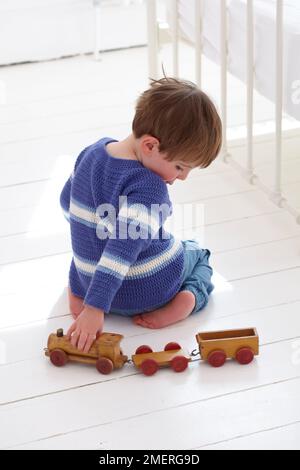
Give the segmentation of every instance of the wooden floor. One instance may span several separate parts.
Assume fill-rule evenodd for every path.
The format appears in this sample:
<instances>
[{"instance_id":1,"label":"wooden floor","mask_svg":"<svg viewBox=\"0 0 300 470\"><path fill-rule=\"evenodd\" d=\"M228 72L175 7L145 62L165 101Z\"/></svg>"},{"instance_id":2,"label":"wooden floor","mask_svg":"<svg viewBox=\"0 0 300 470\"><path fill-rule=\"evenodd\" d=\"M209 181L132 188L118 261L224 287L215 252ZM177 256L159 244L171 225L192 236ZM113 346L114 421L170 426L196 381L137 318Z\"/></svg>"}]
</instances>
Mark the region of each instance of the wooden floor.
<instances>
[{"instance_id":1,"label":"wooden floor","mask_svg":"<svg viewBox=\"0 0 300 470\"><path fill-rule=\"evenodd\" d=\"M261 342L261 356L247 368L231 362L218 371L199 361L193 362L185 373L176 374L166 368L150 378L144 377L129 365L109 376L102 376L91 366L69 364L63 369L54 368L43 354L49 333L60 327L67 329L71 323L66 296L67 275L71 257L68 227L61 214L58 197L63 183L70 173L75 158L83 147L103 136L122 138L129 134L134 102L139 92L147 87L146 48L105 53L101 62L94 62L91 55L43 63L4 68L0 69L0 82L6 86L6 98L1 105L0 126L0 209L1 213L0 254L0 448L35 449L208 449L300 448L300 229L291 216L271 203L265 194L243 180L240 175L219 160L208 169L194 172L186 182L177 182L169 191L174 203L200 203L204 204L205 226L195 228L203 237L203 244L212 251L215 290L207 309L183 322L163 330L153 331L134 326L129 320L112 316L106 319L105 330L124 334L123 349L128 356L142 343L160 350L168 341L177 341L191 352L196 346L195 334L199 331L257 326ZM286 178L285 185L298 205L300 153L285 151ZM267 176L272 153L270 149L260 155Z\"/></svg>"}]
</instances>

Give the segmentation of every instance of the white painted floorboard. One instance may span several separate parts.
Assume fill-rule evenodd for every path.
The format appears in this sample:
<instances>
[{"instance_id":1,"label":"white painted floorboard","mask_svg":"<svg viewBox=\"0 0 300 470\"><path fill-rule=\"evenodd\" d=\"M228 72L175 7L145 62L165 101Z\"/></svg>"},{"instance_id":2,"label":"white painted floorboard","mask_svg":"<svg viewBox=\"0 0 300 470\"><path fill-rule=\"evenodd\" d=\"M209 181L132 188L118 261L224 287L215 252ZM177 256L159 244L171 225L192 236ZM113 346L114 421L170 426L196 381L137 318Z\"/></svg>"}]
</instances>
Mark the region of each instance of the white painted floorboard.
<instances>
[{"instance_id":1,"label":"white painted floorboard","mask_svg":"<svg viewBox=\"0 0 300 470\"><path fill-rule=\"evenodd\" d=\"M231 440L224 441L218 444L203 447L202 450L263 450L267 448L270 450L291 450L298 449L299 445L300 431L300 422L296 422L285 426L276 428L266 431L258 432L244 436Z\"/></svg>"},{"instance_id":2,"label":"white painted floorboard","mask_svg":"<svg viewBox=\"0 0 300 470\"><path fill-rule=\"evenodd\" d=\"M109 376L100 376L94 367L69 364L63 369L54 368L43 354L48 335L60 327L68 329L72 321L68 311L66 288L71 253L68 226L59 209L59 193L79 151L105 134L120 139L129 134L135 99L147 86L147 57L145 48L103 54L102 62L94 62L91 55L43 63L0 68L0 79L7 84L7 101L0 109L0 296L1 304L0 327L0 448L37 449L300 449L300 228L289 214L276 206L259 190L242 179L240 175L219 159L209 169L193 172L187 182L177 182L169 191L173 204L194 203L203 204L204 219L196 225L191 221L175 220L171 228L179 238L194 233L203 245L211 250L215 289L207 308L184 321L163 330L148 330L136 326L128 319L109 315L104 329L124 334L123 349L128 356L142 343L160 350L168 341L178 341L190 352L196 348L195 334L201 330L257 327L260 335L260 356L247 368L230 361L219 371L196 359L184 374L176 374L167 369L150 378L144 377L130 365ZM300 155L293 140L284 141L284 188L296 207L300 207ZM258 169L263 180L270 183L274 148L266 142L257 144ZM243 86L234 80L236 92L230 99L231 125L242 125ZM212 96L219 96L214 65L207 64L205 86ZM258 101L262 116L269 120L270 106L261 96ZM236 159L243 163L245 148L233 145L232 152ZM183 61L183 72L187 74L192 66L188 55Z\"/></svg>"}]
</instances>

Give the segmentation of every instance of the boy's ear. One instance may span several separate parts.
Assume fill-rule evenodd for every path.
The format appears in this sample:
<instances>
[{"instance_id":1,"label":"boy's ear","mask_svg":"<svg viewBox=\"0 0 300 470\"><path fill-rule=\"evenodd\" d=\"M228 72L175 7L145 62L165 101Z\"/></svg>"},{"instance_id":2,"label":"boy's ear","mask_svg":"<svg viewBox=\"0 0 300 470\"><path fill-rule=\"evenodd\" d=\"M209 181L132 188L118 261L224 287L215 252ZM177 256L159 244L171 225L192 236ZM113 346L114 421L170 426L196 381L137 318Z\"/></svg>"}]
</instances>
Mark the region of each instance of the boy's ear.
<instances>
[{"instance_id":1,"label":"boy's ear","mask_svg":"<svg viewBox=\"0 0 300 470\"><path fill-rule=\"evenodd\" d=\"M150 155L151 155L152 152L156 147L158 151L159 149L159 140L156 138L149 135L142 137L141 147L142 145L142 150L145 154Z\"/></svg>"}]
</instances>

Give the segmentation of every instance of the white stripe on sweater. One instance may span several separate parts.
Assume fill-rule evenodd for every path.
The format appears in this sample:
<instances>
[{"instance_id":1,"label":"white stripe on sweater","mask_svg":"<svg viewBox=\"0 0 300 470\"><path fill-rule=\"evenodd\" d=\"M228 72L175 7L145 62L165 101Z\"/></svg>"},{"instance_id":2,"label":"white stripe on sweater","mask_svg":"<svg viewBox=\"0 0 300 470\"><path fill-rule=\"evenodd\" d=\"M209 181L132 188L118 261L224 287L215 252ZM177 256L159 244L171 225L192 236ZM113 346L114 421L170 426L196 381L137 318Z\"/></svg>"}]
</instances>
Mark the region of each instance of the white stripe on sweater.
<instances>
[{"instance_id":1,"label":"white stripe on sweater","mask_svg":"<svg viewBox=\"0 0 300 470\"><path fill-rule=\"evenodd\" d=\"M120 220L129 222L132 220L151 229L150 233L155 234L159 231L159 220L158 216L152 214L146 207L141 204L134 204L131 206L122 206L119 212L118 216ZM80 205L71 198L70 205L70 215L95 226L100 225L104 226L111 235L114 231L114 226L107 217L105 219L99 216L96 211L89 207Z\"/></svg>"},{"instance_id":2,"label":"white stripe on sweater","mask_svg":"<svg viewBox=\"0 0 300 470\"><path fill-rule=\"evenodd\" d=\"M111 224L107 218L104 219L99 217L95 210L94 212L91 208L79 206L75 201L71 199L70 206L70 215L89 223L95 225L95 229L97 225L101 225L105 227L108 231L108 232L112 234L113 232L113 224Z\"/></svg>"},{"instance_id":3,"label":"white stripe on sweater","mask_svg":"<svg viewBox=\"0 0 300 470\"><path fill-rule=\"evenodd\" d=\"M127 207L123 207L120 209L118 217L123 220L133 220L138 223L151 228L151 233L157 233L160 227L158 218L152 215L151 211L148 211L147 207L137 204Z\"/></svg>"},{"instance_id":4,"label":"white stripe on sweater","mask_svg":"<svg viewBox=\"0 0 300 470\"><path fill-rule=\"evenodd\" d=\"M115 272L118 276L122 276L127 278L145 277L152 272L160 269L160 267L164 267L169 261L173 259L182 247L181 241L174 239L173 245L167 250L152 260L147 261L135 262L128 270L128 263L116 258L103 255L98 264L85 260L80 259L74 255L74 261L76 266L79 270L93 276L97 268L98 269L102 267L110 270L113 276Z\"/></svg>"},{"instance_id":5,"label":"white stripe on sweater","mask_svg":"<svg viewBox=\"0 0 300 470\"><path fill-rule=\"evenodd\" d=\"M131 278L138 277L146 275L152 271L157 269L161 266L162 267L172 259L174 258L176 254L182 246L181 241L174 239L174 242L170 249L167 250L157 257L151 260L146 262L136 263L132 265L128 272L127 277Z\"/></svg>"}]
</instances>

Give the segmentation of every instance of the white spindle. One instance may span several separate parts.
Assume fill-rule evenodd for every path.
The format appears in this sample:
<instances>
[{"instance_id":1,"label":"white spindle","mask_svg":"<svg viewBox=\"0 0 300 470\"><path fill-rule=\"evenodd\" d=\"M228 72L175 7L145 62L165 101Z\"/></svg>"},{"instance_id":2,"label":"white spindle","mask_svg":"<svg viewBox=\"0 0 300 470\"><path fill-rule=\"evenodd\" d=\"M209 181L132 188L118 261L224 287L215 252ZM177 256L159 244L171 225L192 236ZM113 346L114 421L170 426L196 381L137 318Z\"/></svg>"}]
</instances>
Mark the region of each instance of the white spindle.
<instances>
[{"instance_id":1,"label":"white spindle","mask_svg":"<svg viewBox=\"0 0 300 470\"><path fill-rule=\"evenodd\" d=\"M172 25L171 27L172 31L172 35L173 57L173 71L174 77L178 77L179 73L179 38L178 17L178 1L176 0L172 0L171 5L171 18Z\"/></svg>"},{"instance_id":2,"label":"white spindle","mask_svg":"<svg viewBox=\"0 0 300 470\"><path fill-rule=\"evenodd\" d=\"M149 77L154 79L158 79L158 38L157 19L157 15L156 0L146 0L147 14L147 26L148 48L148 69Z\"/></svg>"},{"instance_id":3,"label":"white spindle","mask_svg":"<svg viewBox=\"0 0 300 470\"><path fill-rule=\"evenodd\" d=\"M227 4L226 0L220 0L221 23L220 28L220 43L221 65L221 108L223 128L223 140L222 155L225 161L226 161L228 153L227 140L227 56L228 52L227 41Z\"/></svg>"},{"instance_id":4,"label":"white spindle","mask_svg":"<svg viewBox=\"0 0 300 470\"><path fill-rule=\"evenodd\" d=\"M203 22L202 15L203 11L202 10L203 4L202 0L195 0L195 43L196 65L196 83L200 89L202 85L202 60L203 38Z\"/></svg>"},{"instance_id":5,"label":"white spindle","mask_svg":"<svg viewBox=\"0 0 300 470\"><path fill-rule=\"evenodd\" d=\"M282 189L281 185L282 175L282 127L283 105L283 0L277 0L276 17L277 15L276 24L276 163L275 188L275 196L278 200L278 204L280 204L282 197L281 193Z\"/></svg>"},{"instance_id":6,"label":"white spindle","mask_svg":"<svg viewBox=\"0 0 300 470\"><path fill-rule=\"evenodd\" d=\"M254 173L253 150L254 149L253 142L253 123L254 83L254 27L253 4L253 0L248 0L247 3L247 168L250 182L253 182L254 178Z\"/></svg>"}]
</instances>

